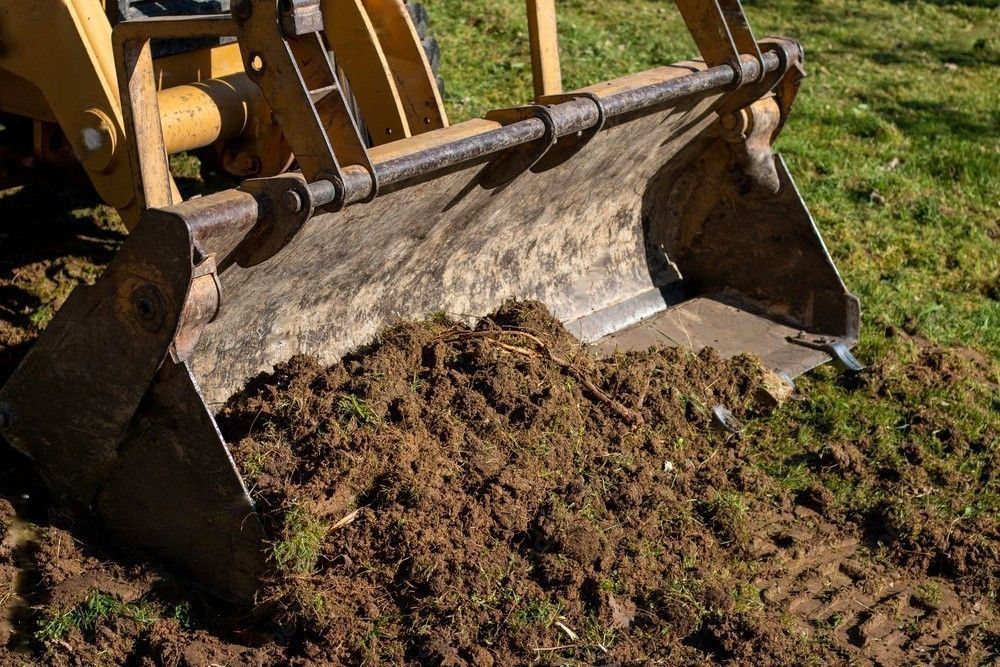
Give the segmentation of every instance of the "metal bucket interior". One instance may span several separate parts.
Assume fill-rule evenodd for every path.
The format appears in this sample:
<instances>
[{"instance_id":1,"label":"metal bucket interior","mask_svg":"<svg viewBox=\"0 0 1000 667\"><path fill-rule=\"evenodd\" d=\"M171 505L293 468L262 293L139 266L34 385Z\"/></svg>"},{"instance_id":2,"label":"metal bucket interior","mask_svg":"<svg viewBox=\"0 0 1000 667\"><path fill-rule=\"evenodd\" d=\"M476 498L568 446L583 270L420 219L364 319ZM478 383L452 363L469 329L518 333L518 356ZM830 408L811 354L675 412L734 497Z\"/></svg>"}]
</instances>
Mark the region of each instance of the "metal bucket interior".
<instances>
[{"instance_id":1,"label":"metal bucket interior","mask_svg":"<svg viewBox=\"0 0 1000 667\"><path fill-rule=\"evenodd\" d=\"M718 348L725 354L747 351L758 354L774 369L794 376L830 358L824 352L786 340L802 331L852 342L856 334L857 302L847 292L783 163L777 160L781 189L777 195L723 195L692 242L682 246L679 222L688 204L707 180L699 160L714 142L716 96L702 96L639 118L618 120L567 162L541 173L526 172L501 188L488 189L479 184L482 163L468 165L437 178L387 194L372 202L312 218L289 245L267 262L247 269L232 265L219 272L225 302L217 319L204 330L190 366L210 406L220 406L249 378L296 354L308 354L330 364L395 321L441 312L467 318L484 315L511 298L539 300L575 334L602 349L646 347L655 343Z\"/></svg>"}]
</instances>

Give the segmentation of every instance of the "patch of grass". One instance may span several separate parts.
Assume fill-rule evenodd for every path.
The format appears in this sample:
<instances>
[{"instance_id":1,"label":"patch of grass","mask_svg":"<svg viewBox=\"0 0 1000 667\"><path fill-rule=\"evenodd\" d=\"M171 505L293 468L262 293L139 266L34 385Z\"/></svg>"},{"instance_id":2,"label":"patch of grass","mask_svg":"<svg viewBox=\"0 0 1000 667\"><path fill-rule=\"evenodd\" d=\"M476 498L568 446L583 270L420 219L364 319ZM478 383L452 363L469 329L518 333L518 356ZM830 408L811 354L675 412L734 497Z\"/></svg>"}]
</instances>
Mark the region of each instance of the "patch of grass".
<instances>
[{"instance_id":1,"label":"patch of grass","mask_svg":"<svg viewBox=\"0 0 1000 667\"><path fill-rule=\"evenodd\" d=\"M748 533L748 508L745 498L739 493L728 491L721 491L715 493L709 500L703 503L701 509L702 513L721 539L726 542L739 542L745 539Z\"/></svg>"},{"instance_id":2,"label":"patch of grass","mask_svg":"<svg viewBox=\"0 0 1000 667\"><path fill-rule=\"evenodd\" d=\"M195 625L195 615L191 604L187 601L183 601L173 606L169 614L170 618L174 619L182 630L187 631L191 630Z\"/></svg>"},{"instance_id":3,"label":"patch of grass","mask_svg":"<svg viewBox=\"0 0 1000 667\"><path fill-rule=\"evenodd\" d=\"M44 612L34 635L37 640L46 643L62 639L74 628L84 631L92 630L100 624L116 618L124 618L132 620L143 626L151 626L159 617L158 610L152 603L140 601L126 603L109 594L93 589L84 601L69 609L51 609Z\"/></svg>"},{"instance_id":4,"label":"patch of grass","mask_svg":"<svg viewBox=\"0 0 1000 667\"><path fill-rule=\"evenodd\" d=\"M761 598L759 589L748 582L739 582L732 592L733 602L734 600L733 612L740 614L750 614L764 610L764 604Z\"/></svg>"},{"instance_id":5,"label":"patch of grass","mask_svg":"<svg viewBox=\"0 0 1000 667\"><path fill-rule=\"evenodd\" d=\"M941 606L943 599L943 595L940 585L936 582L930 581L916 587L914 594L914 601L929 611L937 610Z\"/></svg>"},{"instance_id":6,"label":"patch of grass","mask_svg":"<svg viewBox=\"0 0 1000 667\"><path fill-rule=\"evenodd\" d=\"M545 599L529 598L520 601L512 615L510 623L513 628L535 625L546 628L551 627L563 613L561 607Z\"/></svg>"},{"instance_id":7,"label":"patch of grass","mask_svg":"<svg viewBox=\"0 0 1000 667\"><path fill-rule=\"evenodd\" d=\"M824 623L829 629L834 630L838 628L843 624L845 617L843 613L838 611L833 613L826 619L825 619Z\"/></svg>"},{"instance_id":8,"label":"patch of grass","mask_svg":"<svg viewBox=\"0 0 1000 667\"><path fill-rule=\"evenodd\" d=\"M330 528L329 524L321 521L301 505L293 505L285 515L281 539L272 544L271 555L275 564L280 571L293 574L310 574L315 571L323 542Z\"/></svg>"},{"instance_id":9,"label":"patch of grass","mask_svg":"<svg viewBox=\"0 0 1000 667\"><path fill-rule=\"evenodd\" d=\"M352 419L363 425L374 425L380 423L380 418L367 401L353 394L347 393L338 401L338 410L345 419Z\"/></svg>"}]
</instances>

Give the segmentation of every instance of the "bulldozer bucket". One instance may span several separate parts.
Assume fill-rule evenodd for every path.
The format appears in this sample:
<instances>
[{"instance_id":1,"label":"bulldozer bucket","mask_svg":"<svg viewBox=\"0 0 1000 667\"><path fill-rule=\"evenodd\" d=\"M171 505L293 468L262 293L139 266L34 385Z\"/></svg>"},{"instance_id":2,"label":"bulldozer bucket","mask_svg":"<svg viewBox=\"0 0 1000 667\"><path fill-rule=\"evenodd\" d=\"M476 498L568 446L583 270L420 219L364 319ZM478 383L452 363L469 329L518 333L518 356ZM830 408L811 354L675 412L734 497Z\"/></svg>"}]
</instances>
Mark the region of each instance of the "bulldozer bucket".
<instances>
[{"instance_id":1,"label":"bulldozer bucket","mask_svg":"<svg viewBox=\"0 0 1000 667\"><path fill-rule=\"evenodd\" d=\"M485 314L512 297L545 303L574 334L604 353L661 344L758 354L765 364L790 378L833 358L849 364L859 325L858 301L846 290L783 160L770 152L800 80L801 48L791 40L761 41L759 54L724 65L693 61L648 71L370 150L370 172L377 183L355 202L331 195L330 183L292 174L149 211L96 285L77 288L0 393L0 430L11 443L32 458L55 492L94 511L121 544L143 549L233 600L251 600L264 567L266 536L213 416L248 379L299 353L332 363L400 318L419 318L442 311L461 318Z\"/></svg>"}]
</instances>

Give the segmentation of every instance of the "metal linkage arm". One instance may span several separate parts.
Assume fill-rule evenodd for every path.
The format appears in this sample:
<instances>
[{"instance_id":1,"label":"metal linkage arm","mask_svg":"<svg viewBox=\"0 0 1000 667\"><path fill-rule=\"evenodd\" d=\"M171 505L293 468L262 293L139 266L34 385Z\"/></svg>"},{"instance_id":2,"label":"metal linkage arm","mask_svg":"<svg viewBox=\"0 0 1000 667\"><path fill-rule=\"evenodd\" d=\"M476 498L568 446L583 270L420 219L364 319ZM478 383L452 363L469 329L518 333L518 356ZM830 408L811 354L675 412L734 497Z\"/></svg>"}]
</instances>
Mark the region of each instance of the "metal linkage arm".
<instances>
[{"instance_id":1,"label":"metal linkage arm","mask_svg":"<svg viewBox=\"0 0 1000 667\"><path fill-rule=\"evenodd\" d=\"M746 55L761 63L762 55L746 18L739 0L676 0L676 4L705 62L710 66L729 64L737 75L732 85L734 89L747 82L743 81L740 60ZM759 78L765 70L761 66Z\"/></svg>"},{"instance_id":2,"label":"metal linkage arm","mask_svg":"<svg viewBox=\"0 0 1000 667\"><path fill-rule=\"evenodd\" d=\"M152 40L171 38L214 38L230 36L235 32L230 17L213 15L161 18L119 23L113 33L124 125L131 140L127 143L136 193L136 202L140 211L170 206L179 199L169 168L169 162L164 142L151 47Z\"/></svg>"},{"instance_id":3,"label":"metal linkage arm","mask_svg":"<svg viewBox=\"0 0 1000 667\"><path fill-rule=\"evenodd\" d=\"M361 135L355 123L319 32L324 27L318 0L300 0L281 10L278 0L240 0L233 6L233 18L247 73L260 88L286 136L306 180L312 182L323 180L330 181L339 192L331 207L337 208L353 201L364 201L375 197L378 190L377 179Z\"/></svg>"}]
</instances>

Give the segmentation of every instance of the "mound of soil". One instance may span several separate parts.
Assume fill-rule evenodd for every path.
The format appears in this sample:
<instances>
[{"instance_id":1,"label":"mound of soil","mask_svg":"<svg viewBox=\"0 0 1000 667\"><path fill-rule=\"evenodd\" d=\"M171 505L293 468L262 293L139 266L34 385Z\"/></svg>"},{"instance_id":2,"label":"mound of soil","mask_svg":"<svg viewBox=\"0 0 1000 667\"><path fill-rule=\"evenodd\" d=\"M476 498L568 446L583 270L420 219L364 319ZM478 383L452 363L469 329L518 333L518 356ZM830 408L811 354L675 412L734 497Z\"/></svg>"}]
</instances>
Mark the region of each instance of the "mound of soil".
<instances>
[{"instance_id":1,"label":"mound of soil","mask_svg":"<svg viewBox=\"0 0 1000 667\"><path fill-rule=\"evenodd\" d=\"M909 357L888 356L864 375L844 378L836 401L822 394L774 409L775 378L754 359L662 348L595 359L538 304L517 301L471 327L445 320L397 325L373 344L328 369L298 357L255 379L223 409L219 420L271 534L271 572L253 610L227 610L190 585L110 551L93 530L35 500L25 473L11 474L0 507L0 576L9 612L0 664L275 665L766 664L976 664L997 658L998 527L995 506L998 423L994 372L987 361L913 341L901 342ZM949 404L971 376L977 381L976 407L958 412ZM939 488L956 489L947 502L934 495ZM34 512L35 525L26 528L20 518ZM895 438L902 419L910 439Z\"/></svg>"},{"instance_id":2,"label":"mound of soil","mask_svg":"<svg viewBox=\"0 0 1000 667\"><path fill-rule=\"evenodd\" d=\"M378 345L328 370L300 357L254 382L224 410L226 432L242 436L234 450L277 541L273 554L280 571L266 593L300 632L312 658L328 662L403 661L450 665L615 659L629 661L676 658L696 651L683 643L709 642L727 654L753 656L767 643L791 656L797 648L780 626L737 607L752 605L733 596L751 568L747 561L716 571L723 552L746 555L753 520L739 495L770 483L740 463L737 439L713 425L712 407L722 403L739 418L749 416L764 374L758 364L747 356L725 362L709 351L697 356L673 348L623 355L604 361L592 360L537 303L510 304L472 330L452 323L408 324L383 334ZM700 451L716 450L717 465L697 466L690 443ZM708 624L720 635L714 640L689 635Z\"/></svg>"}]
</instances>

